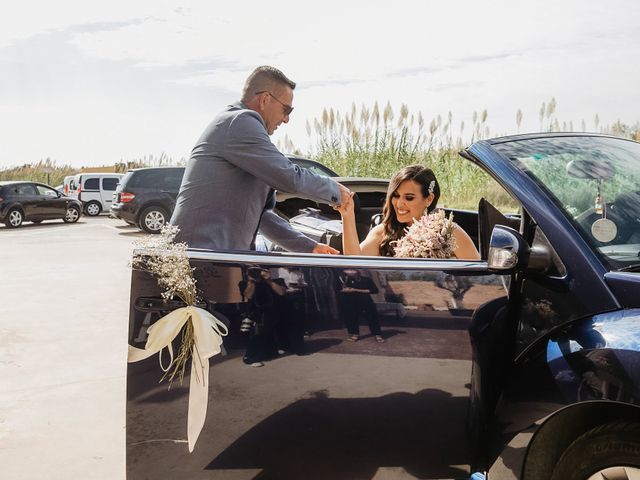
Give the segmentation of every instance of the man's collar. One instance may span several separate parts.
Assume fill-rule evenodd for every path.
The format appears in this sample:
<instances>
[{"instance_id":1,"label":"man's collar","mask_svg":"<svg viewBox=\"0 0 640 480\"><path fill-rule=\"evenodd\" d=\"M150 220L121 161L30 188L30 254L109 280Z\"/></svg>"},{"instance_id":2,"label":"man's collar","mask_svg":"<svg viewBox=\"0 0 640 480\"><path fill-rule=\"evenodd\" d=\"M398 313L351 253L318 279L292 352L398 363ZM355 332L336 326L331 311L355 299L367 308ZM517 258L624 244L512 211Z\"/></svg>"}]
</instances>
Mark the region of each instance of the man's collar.
<instances>
[{"instance_id":1,"label":"man's collar","mask_svg":"<svg viewBox=\"0 0 640 480\"><path fill-rule=\"evenodd\" d=\"M245 103L241 101L237 101L237 102L231 104L227 106L235 109L250 109Z\"/></svg>"},{"instance_id":2,"label":"man's collar","mask_svg":"<svg viewBox=\"0 0 640 480\"><path fill-rule=\"evenodd\" d=\"M250 110L258 114L258 116L260 120L265 127L266 129L266 125L264 121L264 120L260 114L246 105L243 101L238 101L228 106L230 109L234 110L238 109L245 110Z\"/></svg>"}]
</instances>

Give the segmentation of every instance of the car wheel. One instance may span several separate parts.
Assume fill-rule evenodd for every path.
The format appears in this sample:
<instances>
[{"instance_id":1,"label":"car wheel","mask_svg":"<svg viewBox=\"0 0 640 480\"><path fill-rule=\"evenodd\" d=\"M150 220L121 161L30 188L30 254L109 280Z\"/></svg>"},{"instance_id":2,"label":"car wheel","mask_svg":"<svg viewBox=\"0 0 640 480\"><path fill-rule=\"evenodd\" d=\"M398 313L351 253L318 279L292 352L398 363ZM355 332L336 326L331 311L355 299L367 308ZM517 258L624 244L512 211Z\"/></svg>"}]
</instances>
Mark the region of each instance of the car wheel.
<instances>
[{"instance_id":1,"label":"car wheel","mask_svg":"<svg viewBox=\"0 0 640 480\"><path fill-rule=\"evenodd\" d=\"M77 222L80 217L81 211L80 213L80 209L76 206L69 206L66 211L65 218L64 216L63 221L66 223L73 223Z\"/></svg>"},{"instance_id":2,"label":"car wheel","mask_svg":"<svg viewBox=\"0 0 640 480\"><path fill-rule=\"evenodd\" d=\"M5 220L5 225L9 228L17 228L21 226L24 220L24 215L20 209L14 208L8 212L8 214Z\"/></svg>"},{"instance_id":3,"label":"car wheel","mask_svg":"<svg viewBox=\"0 0 640 480\"><path fill-rule=\"evenodd\" d=\"M144 231L148 233L155 234L160 233L161 230L168 221L168 213L161 207L152 206L144 209L139 218L139 227Z\"/></svg>"},{"instance_id":4,"label":"car wheel","mask_svg":"<svg viewBox=\"0 0 640 480\"><path fill-rule=\"evenodd\" d=\"M573 442L562 455L553 471L552 480L579 480L626 479L639 478L640 472L640 422L624 422L618 421L605 424L588 431Z\"/></svg>"},{"instance_id":5,"label":"car wheel","mask_svg":"<svg viewBox=\"0 0 640 480\"><path fill-rule=\"evenodd\" d=\"M102 209L100 204L99 203L95 201L90 201L92 202L87 203L85 207L85 212L90 216L96 216L100 213Z\"/></svg>"}]
</instances>

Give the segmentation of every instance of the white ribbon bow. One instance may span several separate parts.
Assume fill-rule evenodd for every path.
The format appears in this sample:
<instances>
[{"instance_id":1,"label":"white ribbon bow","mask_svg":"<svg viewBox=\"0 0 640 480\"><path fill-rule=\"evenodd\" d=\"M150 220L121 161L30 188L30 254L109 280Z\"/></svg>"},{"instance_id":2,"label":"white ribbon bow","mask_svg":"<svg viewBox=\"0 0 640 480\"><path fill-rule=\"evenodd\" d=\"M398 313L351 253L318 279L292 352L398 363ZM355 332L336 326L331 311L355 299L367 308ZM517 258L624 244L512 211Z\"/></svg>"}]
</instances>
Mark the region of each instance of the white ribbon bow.
<instances>
[{"instance_id":1,"label":"white ribbon bow","mask_svg":"<svg viewBox=\"0 0 640 480\"><path fill-rule=\"evenodd\" d=\"M186 306L175 310L161 318L147 330L148 338L144 349L135 348L129 345L128 356L128 363L136 362L147 358L156 353L160 352L164 347L168 347L171 360L167 368L161 366L164 371L168 371L173 363L173 353L171 342L190 318L193 326L194 342L192 354L188 411L188 444L189 452L193 451L196 442L205 422L208 399L209 373L209 358L221 352L222 337L228 334L227 326L206 310L192 306Z\"/></svg>"}]
</instances>

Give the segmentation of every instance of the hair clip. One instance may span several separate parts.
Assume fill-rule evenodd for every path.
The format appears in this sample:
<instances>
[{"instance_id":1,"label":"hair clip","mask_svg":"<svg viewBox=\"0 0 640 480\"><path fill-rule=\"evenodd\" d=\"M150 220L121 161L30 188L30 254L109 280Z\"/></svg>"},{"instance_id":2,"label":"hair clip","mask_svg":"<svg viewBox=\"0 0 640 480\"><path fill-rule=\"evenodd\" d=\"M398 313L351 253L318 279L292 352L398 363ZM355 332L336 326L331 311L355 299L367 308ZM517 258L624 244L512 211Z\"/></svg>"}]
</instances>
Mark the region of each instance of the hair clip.
<instances>
[{"instance_id":1,"label":"hair clip","mask_svg":"<svg viewBox=\"0 0 640 480\"><path fill-rule=\"evenodd\" d=\"M435 180L432 180L429 185L428 190L429 194L433 193L433 192L435 185Z\"/></svg>"}]
</instances>

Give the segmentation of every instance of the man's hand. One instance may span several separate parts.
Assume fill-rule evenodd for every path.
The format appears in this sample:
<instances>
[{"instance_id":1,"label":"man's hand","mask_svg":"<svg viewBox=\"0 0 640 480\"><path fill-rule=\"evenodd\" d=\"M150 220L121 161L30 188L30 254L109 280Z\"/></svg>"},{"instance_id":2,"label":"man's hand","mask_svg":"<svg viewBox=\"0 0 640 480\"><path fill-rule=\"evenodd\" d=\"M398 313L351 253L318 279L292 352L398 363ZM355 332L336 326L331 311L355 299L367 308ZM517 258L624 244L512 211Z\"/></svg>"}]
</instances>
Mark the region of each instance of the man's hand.
<instances>
[{"instance_id":1,"label":"man's hand","mask_svg":"<svg viewBox=\"0 0 640 480\"><path fill-rule=\"evenodd\" d=\"M344 205L350 200L353 195L353 194L348 188L343 185L339 183L338 184L340 192L340 196L339 205Z\"/></svg>"},{"instance_id":2,"label":"man's hand","mask_svg":"<svg viewBox=\"0 0 640 480\"><path fill-rule=\"evenodd\" d=\"M319 254L332 254L336 255L339 254L339 251L332 247L328 245L321 243L317 243L313 250L312 249L312 253Z\"/></svg>"}]
</instances>

